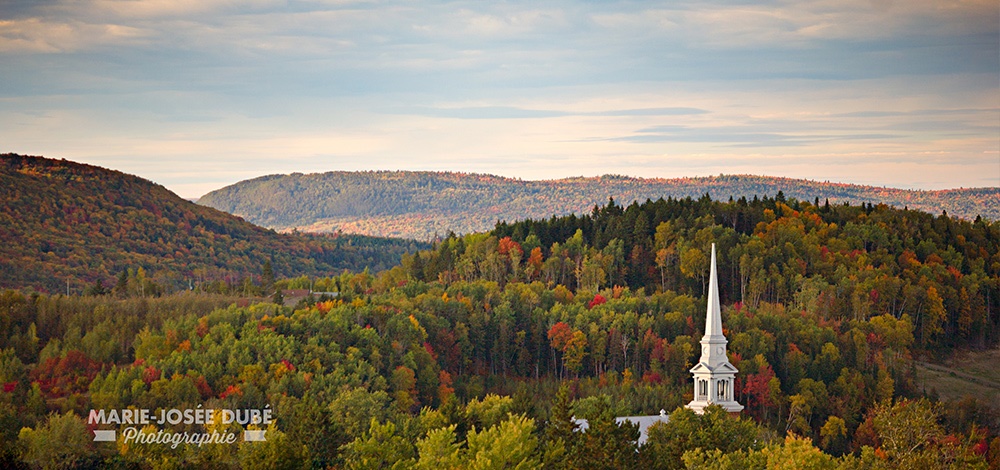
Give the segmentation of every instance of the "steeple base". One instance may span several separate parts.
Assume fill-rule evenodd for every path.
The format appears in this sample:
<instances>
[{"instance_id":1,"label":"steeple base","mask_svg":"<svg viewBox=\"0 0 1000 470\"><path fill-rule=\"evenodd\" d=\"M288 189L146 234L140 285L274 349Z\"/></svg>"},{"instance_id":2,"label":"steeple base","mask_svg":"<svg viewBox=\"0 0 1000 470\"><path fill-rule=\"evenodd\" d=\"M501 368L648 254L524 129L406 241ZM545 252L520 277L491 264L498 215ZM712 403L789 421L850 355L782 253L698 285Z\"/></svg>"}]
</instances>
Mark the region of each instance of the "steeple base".
<instances>
[{"instance_id":1,"label":"steeple base","mask_svg":"<svg viewBox=\"0 0 1000 470\"><path fill-rule=\"evenodd\" d=\"M704 409L710 405L719 405L726 411L732 414L739 414L744 408L744 406L734 401L722 402L717 402L699 401L695 400L687 404L686 407L698 414L704 414Z\"/></svg>"}]
</instances>

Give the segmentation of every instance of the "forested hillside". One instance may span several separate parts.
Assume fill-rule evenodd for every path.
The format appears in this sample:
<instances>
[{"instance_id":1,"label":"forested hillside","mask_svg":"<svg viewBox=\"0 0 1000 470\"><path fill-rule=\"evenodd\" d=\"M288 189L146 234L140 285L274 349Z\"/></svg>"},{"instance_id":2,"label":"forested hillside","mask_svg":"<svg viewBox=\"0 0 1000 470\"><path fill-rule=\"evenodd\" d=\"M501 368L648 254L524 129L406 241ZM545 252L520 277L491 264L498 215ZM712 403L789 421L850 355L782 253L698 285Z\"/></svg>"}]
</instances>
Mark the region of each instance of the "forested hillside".
<instances>
[{"instance_id":1,"label":"forested hillside","mask_svg":"<svg viewBox=\"0 0 1000 470\"><path fill-rule=\"evenodd\" d=\"M270 261L277 276L327 275L345 270L384 269L398 263L400 255L423 246L409 241L353 236L344 237L279 234L217 210L188 202L155 183L124 173L68 161L8 154L0 155L0 259L0 287L33 287L42 291L63 292L68 288L78 293L99 283L110 288L122 274L131 269L133 277L140 271L161 289L177 289L215 280L235 284L253 276L260 276L265 262Z\"/></svg>"},{"instance_id":2,"label":"forested hillside","mask_svg":"<svg viewBox=\"0 0 1000 470\"><path fill-rule=\"evenodd\" d=\"M211 192L200 199L198 203L241 216L254 223L279 230L295 227L308 232L342 232L427 240L449 232L466 233L489 230L497 221L513 221L525 218L547 218L553 215L586 214L596 204L602 204L610 197L625 203L666 198L700 197L706 193L717 199L775 195L781 190L788 197L811 201L816 198L836 204L882 203L939 214L946 210L951 215L971 220L980 215L991 220L1000 220L1000 188L961 189L944 191L917 191L746 175L724 175L703 178L647 179L613 176L542 181L526 181L489 175L460 173L381 171L377 172L333 172L314 174L271 175L245 181Z\"/></svg>"},{"instance_id":3,"label":"forested hillside","mask_svg":"<svg viewBox=\"0 0 1000 470\"><path fill-rule=\"evenodd\" d=\"M1000 337L1000 223L978 218L973 222L881 205L830 205L786 199L782 193L772 198L718 202L709 198L654 201L622 207L612 201L587 215L499 224L490 234L448 239L434 251L403 259L416 278L425 280L482 278L499 283L536 280L591 292L618 286L647 292L670 291L702 298L708 273L709 247L713 242L718 246L719 282L723 302L754 308L765 302L784 305L839 321L885 315L898 319L909 316L917 343L931 350L941 347L994 345ZM474 239L475 247L464 246Z\"/></svg>"},{"instance_id":4,"label":"forested hillside","mask_svg":"<svg viewBox=\"0 0 1000 470\"><path fill-rule=\"evenodd\" d=\"M382 273L347 273L327 278L302 277L276 281L279 290L310 286L340 293L336 298L306 300L294 308L265 303L216 309L220 298L187 293L153 300L0 294L0 343L0 433L0 458L41 466L51 462L111 465L269 467L277 461L295 468L752 468L987 468L1000 462L1000 425L995 405L972 395L949 403L936 402L937 392L916 387L913 358L931 359L958 348L994 348L1000 334L1000 222L962 220L881 206L816 205L778 197L720 202L707 198L658 201L624 207L609 202L587 215L502 224L489 233L452 237ZM226 409L271 407L278 420L267 429L267 442L218 445L142 446L92 442L81 416L92 408L115 409L129 406ZM692 399L690 367L698 360L698 340L704 331L707 255L711 242L718 248L720 288L730 362L738 368L735 396L747 409L736 419L715 408L702 417L680 407ZM671 422L651 428L646 446L636 447L637 429L614 426L614 416L658 413L671 412ZM573 415L591 420L587 433L574 431Z\"/></svg>"}]
</instances>

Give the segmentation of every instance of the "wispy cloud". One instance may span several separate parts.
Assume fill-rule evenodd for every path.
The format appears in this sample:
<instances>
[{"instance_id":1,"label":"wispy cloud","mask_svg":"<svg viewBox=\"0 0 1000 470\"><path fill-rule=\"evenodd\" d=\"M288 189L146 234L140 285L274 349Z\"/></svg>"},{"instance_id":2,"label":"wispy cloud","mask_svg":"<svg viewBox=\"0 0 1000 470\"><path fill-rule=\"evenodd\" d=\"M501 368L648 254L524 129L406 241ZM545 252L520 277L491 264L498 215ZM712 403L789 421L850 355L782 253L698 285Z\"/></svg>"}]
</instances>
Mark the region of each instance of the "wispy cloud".
<instances>
[{"instance_id":1,"label":"wispy cloud","mask_svg":"<svg viewBox=\"0 0 1000 470\"><path fill-rule=\"evenodd\" d=\"M542 109L532 109L504 106L481 106L477 107L407 107L389 108L385 112L392 114L414 115L431 117L465 119L538 119L575 116L676 116L706 114L708 110L686 107L640 108L636 109L620 109L600 111L577 111Z\"/></svg>"},{"instance_id":2,"label":"wispy cloud","mask_svg":"<svg viewBox=\"0 0 1000 470\"><path fill-rule=\"evenodd\" d=\"M67 22L50 22L35 18L18 20L0 20L0 53L69 53L88 50L98 47L137 43L148 35L145 31L137 27L110 23L96 24L73 21Z\"/></svg>"},{"instance_id":3,"label":"wispy cloud","mask_svg":"<svg viewBox=\"0 0 1000 470\"><path fill-rule=\"evenodd\" d=\"M7 150L109 164L190 191L230 183L251 173L381 168L446 169L489 172L529 178L557 178L570 172L679 176L678 172L754 172L863 182L882 177L882 184L925 187L1000 185L1000 23L1000 5L995 0L879 2L852 0L657 2L431 2L320 0L9 0L0 7L0 130ZM191 183L191 168L203 168L205 176Z\"/></svg>"}]
</instances>

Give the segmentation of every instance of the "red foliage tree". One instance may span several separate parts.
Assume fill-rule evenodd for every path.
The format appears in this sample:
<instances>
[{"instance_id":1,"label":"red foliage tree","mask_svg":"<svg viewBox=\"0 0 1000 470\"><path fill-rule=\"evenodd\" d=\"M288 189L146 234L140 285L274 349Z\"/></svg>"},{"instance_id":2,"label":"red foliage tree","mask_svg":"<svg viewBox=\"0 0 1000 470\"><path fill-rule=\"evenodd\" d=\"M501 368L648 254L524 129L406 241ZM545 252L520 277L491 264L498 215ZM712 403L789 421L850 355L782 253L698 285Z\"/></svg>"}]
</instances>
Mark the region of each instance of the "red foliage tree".
<instances>
[{"instance_id":1,"label":"red foliage tree","mask_svg":"<svg viewBox=\"0 0 1000 470\"><path fill-rule=\"evenodd\" d=\"M564 350L565 346L572 336L573 334L571 327L565 323L560 321L553 325L548 332L548 337L550 340L552 347L560 351Z\"/></svg>"},{"instance_id":2,"label":"red foliage tree","mask_svg":"<svg viewBox=\"0 0 1000 470\"><path fill-rule=\"evenodd\" d=\"M153 366L147 366L144 370L142 375L143 377L143 381L148 385L157 380L161 377L161 371Z\"/></svg>"},{"instance_id":3,"label":"red foliage tree","mask_svg":"<svg viewBox=\"0 0 1000 470\"><path fill-rule=\"evenodd\" d=\"M501 255L508 256L515 252L519 256L523 255L523 249L520 244L513 240L509 237L504 237L499 240L498 245L498 251Z\"/></svg>"},{"instance_id":4,"label":"red foliage tree","mask_svg":"<svg viewBox=\"0 0 1000 470\"><path fill-rule=\"evenodd\" d=\"M758 414L775 405L771 399L770 383L771 379L775 377L774 371L770 365L762 365L757 372L746 376L743 389L743 393L747 398L747 402L748 410Z\"/></svg>"},{"instance_id":5,"label":"red foliage tree","mask_svg":"<svg viewBox=\"0 0 1000 470\"><path fill-rule=\"evenodd\" d=\"M607 302L606 298L600 294L595 294L594 298L588 303L588 308L592 308L598 305L599 305L603 304Z\"/></svg>"},{"instance_id":6,"label":"red foliage tree","mask_svg":"<svg viewBox=\"0 0 1000 470\"><path fill-rule=\"evenodd\" d=\"M56 397L64 396L71 393L81 393L86 391L90 383L101 369L101 363L91 359L79 350L69 350L60 358L50 358L36 367L30 374L32 381L38 383L43 393Z\"/></svg>"},{"instance_id":7,"label":"red foliage tree","mask_svg":"<svg viewBox=\"0 0 1000 470\"><path fill-rule=\"evenodd\" d=\"M527 262L530 266L534 267L536 272L540 272L542 267L543 261L543 257L542 252L540 247L536 247L532 249Z\"/></svg>"}]
</instances>

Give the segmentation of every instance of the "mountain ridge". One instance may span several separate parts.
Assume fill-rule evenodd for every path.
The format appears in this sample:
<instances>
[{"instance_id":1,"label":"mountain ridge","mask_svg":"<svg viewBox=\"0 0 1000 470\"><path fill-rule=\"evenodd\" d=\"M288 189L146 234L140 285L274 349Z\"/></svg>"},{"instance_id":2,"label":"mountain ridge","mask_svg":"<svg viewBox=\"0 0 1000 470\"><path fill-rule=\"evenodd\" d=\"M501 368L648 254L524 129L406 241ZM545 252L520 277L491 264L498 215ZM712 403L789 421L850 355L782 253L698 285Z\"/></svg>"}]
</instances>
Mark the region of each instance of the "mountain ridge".
<instances>
[{"instance_id":1,"label":"mountain ridge","mask_svg":"<svg viewBox=\"0 0 1000 470\"><path fill-rule=\"evenodd\" d=\"M774 195L781 190L785 196L805 201L828 200L832 204L882 203L938 214L945 210L951 215L969 219L981 216L993 220L1000 218L1000 188L966 188L939 190L915 190L746 174L677 178L642 178L611 174L594 177L572 177L553 180L526 180L483 173L380 170L359 172L339 171L264 175L213 191L199 198L198 203L238 215L258 224L279 230L296 230L308 232L341 232L420 239L430 239L451 231L461 233L488 230L497 222L587 213L596 205L604 205L609 197L625 204L646 199L700 197L707 193L714 199L720 199Z\"/></svg>"},{"instance_id":2,"label":"mountain ridge","mask_svg":"<svg viewBox=\"0 0 1000 470\"><path fill-rule=\"evenodd\" d=\"M98 281L109 287L124 270L143 268L165 287L186 288L193 281L237 280L260 274L264 263L271 260L275 274L285 276L339 274L342 270L383 269L398 263L401 255L420 246L409 241L309 235L282 234L252 224L239 217L187 201L154 182L115 170L70 161L0 153L0 185L6 194L0 200L0 288L30 288L61 293L68 282L76 293Z\"/></svg>"}]
</instances>

